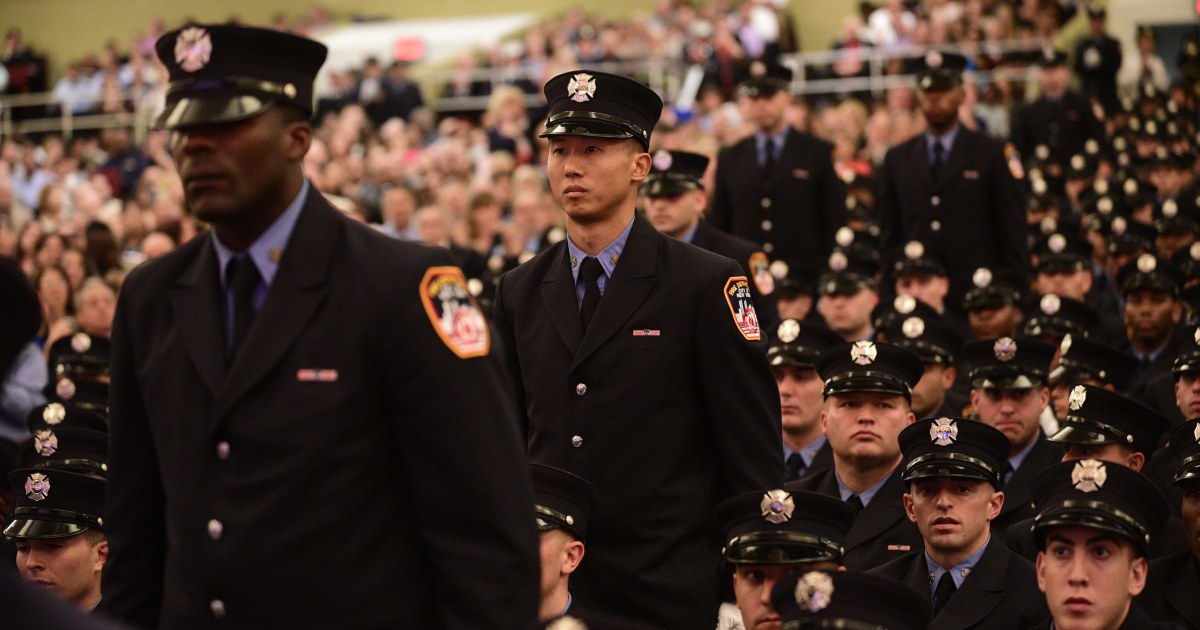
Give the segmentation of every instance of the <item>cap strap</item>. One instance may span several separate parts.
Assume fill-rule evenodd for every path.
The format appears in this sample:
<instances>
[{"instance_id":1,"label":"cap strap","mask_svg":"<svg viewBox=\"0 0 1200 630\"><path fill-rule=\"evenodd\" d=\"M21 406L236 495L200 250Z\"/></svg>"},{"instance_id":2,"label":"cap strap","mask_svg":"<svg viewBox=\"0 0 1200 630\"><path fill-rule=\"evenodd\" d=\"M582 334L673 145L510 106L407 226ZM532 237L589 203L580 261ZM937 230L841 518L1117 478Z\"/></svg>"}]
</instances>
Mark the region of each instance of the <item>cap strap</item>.
<instances>
[{"instance_id":1,"label":"cap strap","mask_svg":"<svg viewBox=\"0 0 1200 630\"><path fill-rule=\"evenodd\" d=\"M173 97L183 98L178 92L188 92L194 90L211 90L235 88L242 91L251 91L272 94L292 99L296 94L296 87L292 84L280 84L247 77L222 77L220 78L202 78L182 79L170 82L166 91L166 97L169 101Z\"/></svg>"},{"instance_id":2,"label":"cap strap","mask_svg":"<svg viewBox=\"0 0 1200 630\"><path fill-rule=\"evenodd\" d=\"M565 524L574 522L574 518L568 515L541 505L535 504L534 507L534 511L539 514L552 518Z\"/></svg>"},{"instance_id":3,"label":"cap strap","mask_svg":"<svg viewBox=\"0 0 1200 630\"><path fill-rule=\"evenodd\" d=\"M598 112L576 111L563 111L552 116L547 120L546 127L548 128L565 119L570 119L587 118L613 125L631 132L637 137L644 142L648 142L649 135L647 131L639 128L627 121L618 117Z\"/></svg>"},{"instance_id":4,"label":"cap strap","mask_svg":"<svg viewBox=\"0 0 1200 630\"><path fill-rule=\"evenodd\" d=\"M93 526L98 528L102 526L102 518L74 511L49 508L17 507L14 511L14 521L20 517L53 516L67 518L78 521L83 521Z\"/></svg>"},{"instance_id":5,"label":"cap strap","mask_svg":"<svg viewBox=\"0 0 1200 630\"><path fill-rule=\"evenodd\" d=\"M759 532L752 532L733 538L728 545L729 548L768 543L790 543L799 544L825 551L833 554L831 558L840 558L842 554L842 547L836 542L827 538L791 531L761 531ZM811 557L804 561L812 561Z\"/></svg>"},{"instance_id":6,"label":"cap strap","mask_svg":"<svg viewBox=\"0 0 1200 630\"><path fill-rule=\"evenodd\" d=\"M1064 424L1072 424L1077 426L1082 429L1096 431L1115 437L1118 442L1123 442L1130 445L1134 444L1134 439L1131 433L1117 428L1111 425L1091 419L1086 419L1076 415L1068 414L1064 420Z\"/></svg>"},{"instance_id":7,"label":"cap strap","mask_svg":"<svg viewBox=\"0 0 1200 630\"><path fill-rule=\"evenodd\" d=\"M1065 500L1058 505L1062 508L1068 510L1075 510L1081 508L1099 511L1115 519L1132 530L1144 539L1148 539L1149 535L1145 527L1129 514L1106 503L1089 500ZM1034 521L1040 521L1045 514L1039 514Z\"/></svg>"},{"instance_id":8,"label":"cap strap","mask_svg":"<svg viewBox=\"0 0 1200 630\"><path fill-rule=\"evenodd\" d=\"M897 382L905 387L905 389L912 390L907 384L899 381L896 376L883 372L871 370L854 370L830 378L825 381L825 387L827 388L836 383L853 378L869 378L891 382Z\"/></svg>"},{"instance_id":9,"label":"cap strap","mask_svg":"<svg viewBox=\"0 0 1200 630\"><path fill-rule=\"evenodd\" d=\"M914 459L906 465L905 472L907 473L928 461L933 460L948 460L971 464L982 468L987 472L998 480L999 476L997 472L991 465L980 459L958 453L946 452L948 453L930 453Z\"/></svg>"}]
</instances>

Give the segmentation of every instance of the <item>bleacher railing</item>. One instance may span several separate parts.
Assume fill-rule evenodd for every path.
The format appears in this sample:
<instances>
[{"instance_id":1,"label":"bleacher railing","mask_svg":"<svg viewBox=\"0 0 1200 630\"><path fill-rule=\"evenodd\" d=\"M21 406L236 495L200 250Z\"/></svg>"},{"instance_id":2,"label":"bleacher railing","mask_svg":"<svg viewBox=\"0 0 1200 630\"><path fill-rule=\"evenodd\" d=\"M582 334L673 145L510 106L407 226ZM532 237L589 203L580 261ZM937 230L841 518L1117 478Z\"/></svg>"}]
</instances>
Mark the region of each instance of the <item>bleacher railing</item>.
<instances>
[{"instance_id":1,"label":"bleacher railing","mask_svg":"<svg viewBox=\"0 0 1200 630\"><path fill-rule=\"evenodd\" d=\"M893 87L915 85L915 74L887 74L887 66L895 60L923 57L930 49L923 47L860 47L854 50L834 49L784 55L780 61L794 70L791 92L796 95L838 95L867 93L880 99ZM0 140L16 134L55 132L68 138L77 131L130 126L138 143L143 139L152 119L152 106L142 105L132 112L74 115L67 106L61 106L61 113L54 116L14 116L15 110L61 105L51 92L0 96ZM591 69L640 78L669 102L674 102L682 89L690 65L679 59L644 59L588 64ZM937 47L938 51L965 54L968 58L1025 56L1040 51L1044 45L1038 42L983 42L977 45ZM523 80L539 87L546 78L531 67L479 68L468 73L467 79L494 86ZM1037 69L1030 64L971 71L971 78L980 85L995 81L1024 82L1036 80ZM432 108L441 115L485 110L490 96L427 97ZM867 72L851 77L825 77L832 64L845 60L848 55L856 55ZM424 74L423 85L437 93L461 72L451 69L434 69ZM539 92L525 95L526 106L532 108L544 106L544 99ZM126 94L134 103L143 103L139 89L137 94Z\"/></svg>"}]
</instances>

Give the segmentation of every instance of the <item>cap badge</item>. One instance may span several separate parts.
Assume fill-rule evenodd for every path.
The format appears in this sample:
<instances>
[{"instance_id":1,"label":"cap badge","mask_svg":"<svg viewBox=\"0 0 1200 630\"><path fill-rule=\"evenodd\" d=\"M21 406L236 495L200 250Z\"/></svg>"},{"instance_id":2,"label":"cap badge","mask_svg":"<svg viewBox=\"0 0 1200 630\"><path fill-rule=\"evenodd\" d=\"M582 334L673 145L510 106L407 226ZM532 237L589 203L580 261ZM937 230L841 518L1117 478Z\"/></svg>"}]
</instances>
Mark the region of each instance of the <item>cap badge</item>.
<instances>
[{"instance_id":1,"label":"cap badge","mask_svg":"<svg viewBox=\"0 0 1200 630\"><path fill-rule=\"evenodd\" d=\"M1197 241L1190 246L1189 251L1190 258L1193 260L1200 260L1200 241Z\"/></svg>"},{"instance_id":2,"label":"cap badge","mask_svg":"<svg viewBox=\"0 0 1200 630\"><path fill-rule=\"evenodd\" d=\"M797 339L801 329L800 323L793 319L787 319L779 324L777 331L777 336L780 341L784 343L791 343Z\"/></svg>"},{"instance_id":3,"label":"cap badge","mask_svg":"<svg viewBox=\"0 0 1200 630\"><path fill-rule=\"evenodd\" d=\"M1111 229L1112 233L1117 236L1123 236L1127 230L1127 222L1124 217L1118 217L1114 218L1112 222Z\"/></svg>"},{"instance_id":4,"label":"cap badge","mask_svg":"<svg viewBox=\"0 0 1200 630\"><path fill-rule=\"evenodd\" d=\"M896 297L893 303L893 307L899 314L910 314L916 309L916 299L910 295L901 295Z\"/></svg>"},{"instance_id":5,"label":"cap badge","mask_svg":"<svg viewBox=\"0 0 1200 630\"><path fill-rule=\"evenodd\" d=\"M904 252L905 256L911 260L917 260L924 256L925 250L924 245L918 241L910 241L905 245Z\"/></svg>"},{"instance_id":6,"label":"cap badge","mask_svg":"<svg viewBox=\"0 0 1200 630\"><path fill-rule=\"evenodd\" d=\"M660 171L667 171L671 168L673 161L672 154L666 150L661 149L655 153L653 159L653 166Z\"/></svg>"},{"instance_id":7,"label":"cap badge","mask_svg":"<svg viewBox=\"0 0 1200 630\"><path fill-rule=\"evenodd\" d=\"M1175 218L1178 213L1178 208L1177 204L1174 200L1168 199L1162 203L1162 213L1165 218Z\"/></svg>"},{"instance_id":8,"label":"cap badge","mask_svg":"<svg viewBox=\"0 0 1200 630\"><path fill-rule=\"evenodd\" d=\"M829 262L829 267L831 271L838 272L844 271L848 265L848 258L843 252L835 251L830 255Z\"/></svg>"},{"instance_id":9,"label":"cap badge","mask_svg":"<svg viewBox=\"0 0 1200 630\"><path fill-rule=\"evenodd\" d=\"M1093 187L1096 193L1100 195L1103 195L1107 193L1109 189L1109 184L1107 180L1102 179L1095 182Z\"/></svg>"},{"instance_id":10,"label":"cap badge","mask_svg":"<svg viewBox=\"0 0 1200 630\"><path fill-rule=\"evenodd\" d=\"M92 344L91 338L88 334L80 332L72 336L70 344L73 350L78 353L83 353L90 349Z\"/></svg>"},{"instance_id":11,"label":"cap badge","mask_svg":"<svg viewBox=\"0 0 1200 630\"><path fill-rule=\"evenodd\" d=\"M546 630L587 630L587 626L583 622L578 619L568 615L564 615L546 626Z\"/></svg>"},{"instance_id":12,"label":"cap badge","mask_svg":"<svg viewBox=\"0 0 1200 630\"><path fill-rule=\"evenodd\" d=\"M195 27L190 27L183 30L177 37L175 48L175 59L181 69L189 73L197 71L205 67L210 60L213 46L210 35L203 28Z\"/></svg>"},{"instance_id":13,"label":"cap badge","mask_svg":"<svg viewBox=\"0 0 1200 630\"><path fill-rule=\"evenodd\" d=\"M984 288L989 286L993 279L993 275L990 269L980 267L973 273L972 280L973 284L978 288Z\"/></svg>"},{"instance_id":14,"label":"cap badge","mask_svg":"<svg viewBox=\"0 0 1200 630\"><path fill-rule=\"evenodd\" d=\"M951 445L956 441L958 434L958 429L956 421L944 417L932 422L930 429L930 437L932 442L939 446L947 446Z\"/></svg>"},{"instance_id":15,"label":"cap badge","mask_svg":"<svg viewBox=\"0 0 1200 630\"><path fill-rule=\"evenodd\" d=\"M1105 215L1110 214L1113 210L1113 203L1110 197L1101 197L1097 203L1097 209L1100 213Z\"/></svg>"},{"instance_id":16,"label":"cap badge","mask_svg":"<svg viewBox=\"0 0 1200 630\"><path fill-rule=\"evenodd\" d=\"M749 69L750 75L757 78L766 76L767 70L766 65L761 61L756 60L751 65Z\"/></svg>"},{"instance_id":17,"label":"cap badge","mask_svg":"<svg viewBox=\"0 0 1200 630\"><path fill-rule=\"evenodd\" d=\"M1048 240L1048 247L1051 252L1057 254L1061 253L1065 250L1066 244L1066 237L1057 233L1050 236Z\"/></svg>"},{"instance_id":18,"label":"cap badge","mask_svg":"<svg viewBox=\"0 0 1200 630\"><path fill-rule=\"evenodd\" d=\"M56 402L47 404L42 413L42 418L45 423L49 425L58 425L65 419L66 413L65 408L62 404ZM1200 338L1200 327L1197 330L1197 337Z\"/></svg>"},{"instance_id":19,"label":"cap badge","mask_svg":"<svg viewBox=\"0 0 1200 630\"><path fill-rule=\"evenodd\" d=\"M1072 339L1070 333L1064 334L1064 336L1060 344L1060 355L1066 355L1069 351L1072 344Z\"/></svg>"},{"instance_id":20,"label":"cap badge","mask_svg":"<svg viewBox=\"0 0 1200 630\"><path fill-rule=\"evenodd\" d=\"M1098 142L1094 139L1090 139L1085 142L1084 149L1087 154L1092 155L1097 154L1100 148Z\"/></svg>"},{"instance_id":21,"label":"cap badge","mask_svg":"<svg viewBox=\"0 0 1200 630\"><path fill-rule=\"evenodd\" d=\"M1040 299L1040 307L1043 313L1051 316L1057 314L1061 307L1061 299L1055 294L1047 294Z\"/></svg>"},{"instance_id":22,"label":"cap badge","mask_svg":"<svg viewBox=\"0 0 1200 630\"><path fill-rule=\"evenodd\" d=\"M760 504L761 513L765 520L776 525L787 522L791 517L795 508L794 501L790 493L780 489L774 489L765 493Z\"/></svg>"},{"instance_id":23,"label":"cap badge","mask_svg":"<svg viewBox=\"0 0 1200 630\"><path fill-rule=\"evenodd\" d=\"M1124 193L1131 196L1136 194L1138 191L1138 182L1134 179L1131 178L1124 181L1123 187Z\"/></svg>"},{"instance_id":24,"label":"cap badge","mask_svg":"<svg viewBox=\"0 0 1200 630\"><path fill-rule=\"evenodd\" d=\"M787 277L789 270L787 263L781 260L777 260L770 264L769 269L772 276L777 280L782 280Z\"/></svg>"},{"instance_id":25,"label":"cap badge","mask_svg":"<svg viewBox=\"0 0 1200 630\"><path fill-rule=\"evenodd\" d=\"M827 574L819 572L809 572L798 580L795 591L795 599L800 608L810 613L816 613L829 606L834 588L832 578Z\"/></svg>"},{"instance_id":26,"label":"cap badge","mask_svg":"<svg viewBox=\"0 0 1200 630\"><path fill-rule=\"evenodd\" d=\"M920 337L924 333L926 328L923 319L916 317L910 317L903 322L902 327L902 331L905 336L910 339L915 339Z\"/></svg>"},{"instance_id":27,"label":"cap badge","mask_svg":"<svg viewBox=\"0 0 1200 630\"><path fill-rule=\"evenodd\" d=\"M994 355L999 361L1005 362L1013 360L1017 353L1017 344L1011 337L1001 337L995 342L993 347Z\"/></svg>"},{"instance_id":28,"label":"cap badge","mask_svg":"<svg viewBox=\"0 0 1200 630\"><path fill-rule=\"evenodd\" d=\"M1035 157L1040 160L1045 160L1049 159L1050 155L1050 150L1048 146L1044 145L1038 145L1035 149Z\"/></svg>"},{"instance_id":29,"label":"cap badge","mask_svg":"<svg viewBox=\"0 0 1200 630\"><path fill-rule=\"evenodd\" d=\"M1039 178L1037 179L1033 179L1031 184L1032 190L1035 194L1041 195L1046 193L1048 189L1048 186L1044 179Z\"/></svg>"},{"instance_id":30,"label":"cap badge","mask_svg":"<svg viewBox=\"0 0 1200 630\"><path fill-rule=\"evenodd\" d=\"M1058 228L1058 224L1056 218L1049 216L1042 219L1039 224L1039 228L1042 234L1053 234Z\"/></svg>"},{"instance_id":31,"label":"cap badge","mask_svg":"<svg viewBox=\"0 0 1200 630\"><path fill-rule=\"evenodd\" d=\"M1200 327L1198 327L1195 331L1193 336L1194 340L1197 345L1200 345Z\"/></svg>"},{"instance_id":32,"label":"cap badge","mask_svg":"<svg viewBox=\"0 0 1200 630\"><path fill-rule=\"evenodd\" d=\"M50 480L47 475L40 473L32 473L27 479L25 486L25 490L28 498L34 501L41 501L47 498L50 488Z\"/></svg>"},{"instance_id":33,"label":"cap badge","mask_svg":"<svg viewBox=\"0 0 1200 630\"><path fill-rule=\"evenodd\" d=\"M1081 492L1093 492L1102 488L1107 478L1106 468L1102 462L1092 459L1078 461L1072 471L1071 476L1074 487Z\"/></svg>"},{"instance_id":34,"label":"cap badge","mask_svg":"<svg viewBox=\"0 0 1200 630\"><path fill-rule=\"evenodd\" d=\"M1137 269L1142 273L1148 274L1154 272L1157 267L1157 261L1153 254L1147 254L1142 254L1137 260Z\"/></svg>"},{"instance_id":35,"label":"cap badge","mask_svg":"<svg viewBox=\"0 0 1200 630\"><path fill-rule=\"evenodd\" d=\"M1076 412L1082 408L1086 400L1087 391L1083 385L1076 385L1072 390L1069 396L1069 409Z\"/></svg>"},{"instance_id":36,"label":"cap badge","mask_svg":"<svg viewBox=\"0 0 1200 630\"><path fill-rule=\"evenodd\" d=\"M592 75L585 73L580 73L573 76L569 81L567 91L571 100L580 103L589 101L593 98L596 91L596 80Z\"/></svg>"},{"instance_id":37,"label":"cap badge","mask_svg":"<svg viewBox=\"0 0 1200 630\"><path fill-rule=\"evenodd\" d=\"M71 400L75 395L77 390L75 384L70 379L64 378L59 380L56 386L56 393L58 397L64 400Z\"/></svg>"},{"instance_id":38,"label":"cap badge","mask_svg":"<svg viewBox=\"0 0 1200 630\"><path fill-rule=\"evenodd\" d=\"M941 67L944 61L944 58L940 51L936 50L930 50L925 57L925 64L931 69L936 69Z\"/></svg>"},{"instance_id":39,"label":"cap badge","mask_svg":"<svg viewBox=\"0 0 1200 630\"><path fill-rule=\"evenodd\" d=\"M34 443L35 451L40 455L44 457L48 457L52 455L57 451L58 445L58 439L52 431L48 430L38 430L34 436Z\"/></svg>"},{"instance_id":40,"label":"cap badge","mask_svg":"<svg viewBox=\"0 0 1200 630\"><path fill-rule=\"evenodd\" d=\"M853 243L855 236L853 230L847 226L843 226L836 231L835 236L835 240L836 244L842 247L847 247Z\"/></svg>"},{"instance_id":41,"label":"cap badge","mask_svg":"<svg viewBox=\"0 0 1200 630\"><path fill-rule=\"evenodd\" d=\"M1198 423L1195 428L1194 435L1196 439L1197 443L1200 443L1200 423Z\"/></svg>"},{"instance_id":42,"label":"cap badge","mask_svg":"<svg viewBox=\"0 0 1200 630\"><path fill-rule=\"evenodd\" d=\"M877 349L874 343L870 341L858 341L853 344L850 350L851 360L858 365L869 365L873 363L877 356Z\"/></svg>"},{"instance_id":43,"label":"cap badge","mask_svg":"<svg viewBox=\"0 0 1200 630\"><path fill-rule=\"evenodd\" d=\"M1073 169L1078 170L1082 170L1086 167L1086 162L1084 156L1079 154L1072 156L1070 164Z\"/></svg>"}]
</instances>

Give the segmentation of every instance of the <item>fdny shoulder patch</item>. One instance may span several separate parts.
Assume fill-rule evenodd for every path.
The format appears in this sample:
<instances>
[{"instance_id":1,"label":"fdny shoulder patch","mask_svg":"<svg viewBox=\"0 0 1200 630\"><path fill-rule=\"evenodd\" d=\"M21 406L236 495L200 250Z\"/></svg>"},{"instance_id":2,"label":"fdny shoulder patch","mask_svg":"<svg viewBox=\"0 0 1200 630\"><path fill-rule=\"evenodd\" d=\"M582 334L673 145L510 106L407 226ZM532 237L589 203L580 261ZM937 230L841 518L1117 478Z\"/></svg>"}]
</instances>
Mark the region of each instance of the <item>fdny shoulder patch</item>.
<instances>
[{"instance_id":1,"label":"fdny shoulder patch","mask_svg":"<svg viewBox=\"0 0 1200 630\"><path fill-rule=\"evenodd\" d=\"M725 298L734 321L744 338L751 341L757 341L761 339L760 327L753 301L749 282L745 276L735 276L728 279L724 288Z\"/></svg>"},{"instance_id":2,"label":"fdny shoulder patch","mask_svg":"<svg viewBox=\"0 0 1200 630\"><path fill-rule=\"evenodd\" d=\"M490 349L490 335L487 323L480 309L470 293L462 271L455 266L440 266L427 269L419 289L421 300L435 331L448 348L462 359L485 356Z\"/></svg>"}]
</instances>

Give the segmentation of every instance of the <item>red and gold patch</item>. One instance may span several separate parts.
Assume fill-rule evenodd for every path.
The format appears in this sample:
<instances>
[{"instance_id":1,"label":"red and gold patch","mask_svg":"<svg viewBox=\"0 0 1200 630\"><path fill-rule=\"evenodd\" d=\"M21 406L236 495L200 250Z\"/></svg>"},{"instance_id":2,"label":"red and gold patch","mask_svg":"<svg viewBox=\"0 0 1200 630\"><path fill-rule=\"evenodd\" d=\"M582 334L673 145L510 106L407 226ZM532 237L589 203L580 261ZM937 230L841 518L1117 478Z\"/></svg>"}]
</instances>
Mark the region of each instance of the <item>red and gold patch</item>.
<instances>
[{"instance_id":1,"label":"red and gold patch","mask_svg":"<svg viewBox=\"0 0 1200 630\"><path fill-rule=\"evenodd\" d=\"M728 279L724 288L725 298L734 321L744 338L751 341L757 341L761 339L760 328L756 310L753 304L750 284L746 276L736 276Z\"/></svg>"},{"instance_id":2,"label":"red and gold patch","mask_svg":"<svg viewBox=\"0 0 1200 630\"><path fill-rule=\"evenodd\" d=\"M427 269L419 289L422 303L436 332L442 340L458 357L463 359L485 356L490 349L490 334L486 320L470 292L462 270L453 266L440 266Z\"/></svg>"}]
</instances>

